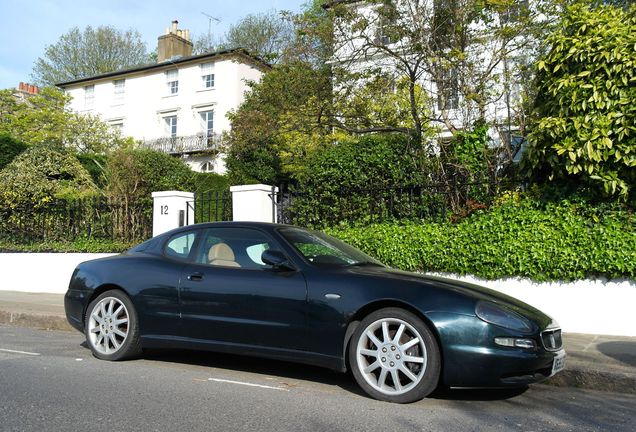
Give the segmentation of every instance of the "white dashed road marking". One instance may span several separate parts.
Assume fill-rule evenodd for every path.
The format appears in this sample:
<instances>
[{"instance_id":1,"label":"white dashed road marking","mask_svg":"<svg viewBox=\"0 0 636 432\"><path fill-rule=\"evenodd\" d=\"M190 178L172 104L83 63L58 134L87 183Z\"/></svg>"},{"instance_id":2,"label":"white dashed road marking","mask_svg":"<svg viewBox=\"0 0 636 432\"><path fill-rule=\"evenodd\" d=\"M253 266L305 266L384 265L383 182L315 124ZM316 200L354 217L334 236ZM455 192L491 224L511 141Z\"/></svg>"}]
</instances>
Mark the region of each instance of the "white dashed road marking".
<instances>
[{"instance_id":1,"label":"white dashed road marking","mask_svg":"<svg viewBox=\"0 0 636 432\"><path fill-rule=\"evenodd\" d=\"M213 378L208 378L208 381L211 381L227 383L247 386L256 387L275 390L282 391L288 391L290 390L284 388L264 385L257 384L237 381Z\"/></svg>"},{"instance_id":2,"label":"white dashed road marking","mask_svg":"<svg viewBox=\"0 0 636 432\"><path fill-rule=\"evenodd\" d=\"M4 352L17 354L21 354L35 356L39 356L42 354L37 353L22 351L17 350L5 349L0 348L0 352Z\"/></svg>"}]
</instances>

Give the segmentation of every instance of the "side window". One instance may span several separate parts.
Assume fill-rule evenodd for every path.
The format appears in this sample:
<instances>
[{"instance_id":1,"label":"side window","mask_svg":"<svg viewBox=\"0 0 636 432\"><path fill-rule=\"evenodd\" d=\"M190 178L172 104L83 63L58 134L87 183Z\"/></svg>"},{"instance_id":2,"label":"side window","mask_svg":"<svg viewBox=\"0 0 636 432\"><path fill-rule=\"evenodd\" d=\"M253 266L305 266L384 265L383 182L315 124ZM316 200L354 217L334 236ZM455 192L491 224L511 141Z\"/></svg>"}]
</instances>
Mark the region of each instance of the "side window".
<instances>
[{"instance_id":1,"label":"side window","mask_svg":"<svg viewBox=\"0 0 636 432\"><path fill-rule=\"evenodd\" d=\"M261 259L262 252L268 249L280 249L268 235L256 229L244 228L213 228L206 231L197 255L196 261L201 264L205 264L213 266L232 267L250 269L257 269L270 268Z\"/></svg>"},{"instance_id":2,"label":"side window","mask_svg":"<svg viewBox=\"0 0 636 432\"><path fill-rule=\"evenodd\" d=\"M167 244L165 250L165 254L170 257L181 259L186 259L189 255L195 240L196 235L195 231L182 234L178 234L170 239Z\"/></svg>"}]
</instances>

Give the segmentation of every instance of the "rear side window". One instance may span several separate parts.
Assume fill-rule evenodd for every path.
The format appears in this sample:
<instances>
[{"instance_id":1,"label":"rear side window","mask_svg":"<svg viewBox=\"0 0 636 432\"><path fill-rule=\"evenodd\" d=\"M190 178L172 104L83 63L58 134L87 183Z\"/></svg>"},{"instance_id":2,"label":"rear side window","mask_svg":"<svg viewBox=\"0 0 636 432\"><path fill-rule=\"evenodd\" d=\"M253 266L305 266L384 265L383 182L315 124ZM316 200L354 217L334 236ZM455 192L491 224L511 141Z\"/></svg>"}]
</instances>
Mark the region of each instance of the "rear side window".
<instances>
[{"instance_id":1,"label":"rear side window","mask_svg":"<svg viewBox=\"0 0 636 432\"><path fill-rule=\"evenodd\" d=\"M190 232L178 234L172 237L168 242L165 249L165 253L167 256L179 259L187 259L193 247L196 236L196 232Z\"/></svg>"},{"instance_id":2,"label":"rear side window","mask_svg":"<svg viewBox=\"0 0 636 432\"><path fill-rule=\"evenodd\" d=\"M261 260L261 254L268 249L278 249L271 238L263 232L254 229L253 228L212 228L207 230L202 238L198 253L195 261L199 263L214 266L230 267L248 269L261 269L269 267Z\"/></svg>"}]
</instances>

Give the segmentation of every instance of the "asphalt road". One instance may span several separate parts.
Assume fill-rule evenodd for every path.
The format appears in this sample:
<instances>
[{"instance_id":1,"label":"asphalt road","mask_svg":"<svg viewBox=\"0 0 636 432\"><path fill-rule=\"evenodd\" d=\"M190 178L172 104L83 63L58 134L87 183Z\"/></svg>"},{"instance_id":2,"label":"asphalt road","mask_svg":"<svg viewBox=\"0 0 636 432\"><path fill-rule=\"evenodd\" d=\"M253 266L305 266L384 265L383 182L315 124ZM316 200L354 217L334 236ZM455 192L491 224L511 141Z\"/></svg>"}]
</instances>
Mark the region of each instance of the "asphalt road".
<instances>
[{"instance_id":1,"label":"asphalt road","mask_svg":"<svg viewBox=\"0 0 636 432\"><path fill-rule=\"evenodd\" d=\"M146 354L144 359L115 363L96 360L84 344L80 333L41 331L16 327L0 326L0 431L217 431L340 431L552 431L633 431L636 423L636 396L534 385L525 391L454 390L436 394L432 397L411 405L398 405L375 401L362 394L351 376L313 367L234 356L195 352L154 352Z\"/></svg>"}]
</instances>

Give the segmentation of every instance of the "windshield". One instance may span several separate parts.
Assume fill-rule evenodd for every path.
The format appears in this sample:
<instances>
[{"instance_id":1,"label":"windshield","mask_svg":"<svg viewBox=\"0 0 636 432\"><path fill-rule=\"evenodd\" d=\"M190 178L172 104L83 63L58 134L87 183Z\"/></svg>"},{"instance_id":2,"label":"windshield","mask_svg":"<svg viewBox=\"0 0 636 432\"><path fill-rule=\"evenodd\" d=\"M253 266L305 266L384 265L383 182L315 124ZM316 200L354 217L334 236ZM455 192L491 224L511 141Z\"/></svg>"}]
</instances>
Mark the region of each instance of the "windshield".
<instances>
[{"instance_id":1,"label":"windshield","mask_svg":"<svg viewBox=\"0 0 636 432\"><path fill-rule=\"evenodd\" d=\"M311 231L292 227L278 230L295 248L306 260L313 264L320 265L350 266L357 265L372 265L383 266L383 264L373 258L337 239L317 231Z\"/></svg>"}]
</instances>

